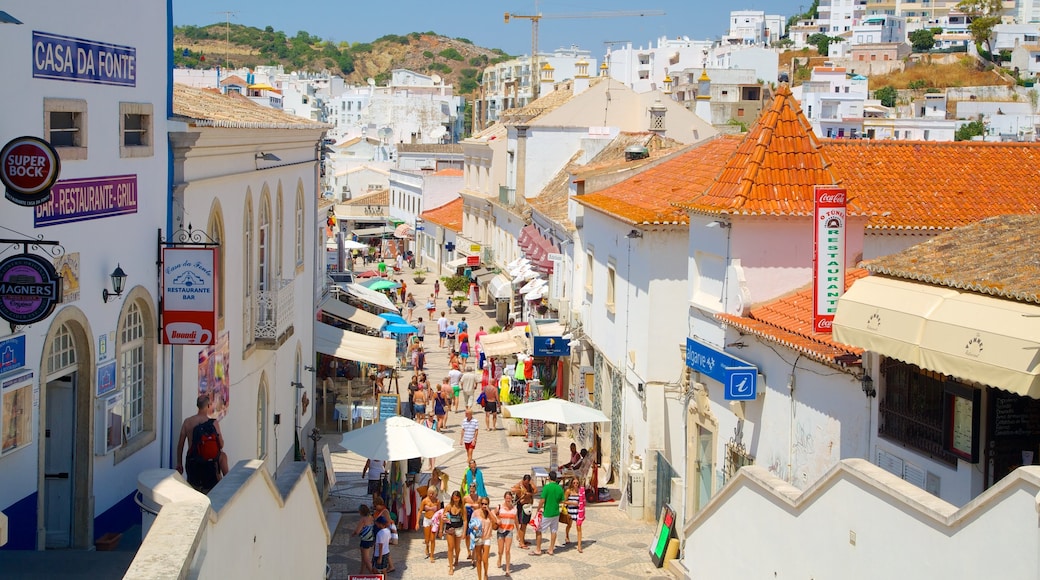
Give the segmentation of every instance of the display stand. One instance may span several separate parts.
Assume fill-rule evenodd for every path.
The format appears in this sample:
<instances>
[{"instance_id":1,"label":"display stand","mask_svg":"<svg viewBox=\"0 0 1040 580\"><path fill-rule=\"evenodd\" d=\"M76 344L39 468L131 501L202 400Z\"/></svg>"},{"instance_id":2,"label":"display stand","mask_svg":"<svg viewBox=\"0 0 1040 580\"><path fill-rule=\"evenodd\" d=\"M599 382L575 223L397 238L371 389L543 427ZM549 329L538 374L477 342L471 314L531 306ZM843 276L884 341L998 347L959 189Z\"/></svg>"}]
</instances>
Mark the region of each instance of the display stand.
<instances>
[{"instance_id":1,"label":"display stand","mask_svg":"<svg viewBox=\"0 0 1040 580\"><path fill-rule=\"evenodd\" d=\"M544 435L544 421L538 420L526 420L528 449L528 453L542 453L548 449L543 443ZM524 398L525 402L533 402L541 399L542 389L539 379L532 379L526 382Z\"/></svg>"}]
</instances>

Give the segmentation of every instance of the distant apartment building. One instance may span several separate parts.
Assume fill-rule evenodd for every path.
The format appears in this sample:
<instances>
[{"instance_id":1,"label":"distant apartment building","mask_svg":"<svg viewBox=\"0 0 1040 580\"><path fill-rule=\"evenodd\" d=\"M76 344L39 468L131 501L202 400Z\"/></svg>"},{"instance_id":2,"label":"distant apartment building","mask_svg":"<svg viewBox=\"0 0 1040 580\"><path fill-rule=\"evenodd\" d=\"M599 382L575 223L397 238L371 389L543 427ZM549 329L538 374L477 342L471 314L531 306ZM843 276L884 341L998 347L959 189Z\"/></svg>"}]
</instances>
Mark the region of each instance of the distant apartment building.
<instances>
[{"instance_id":1,"label":"distant apartment building","mask_svg":"<svg viewBox=\"0 0 1040 580\"><path fill-rule=\"evenodd\" d=\"M860 75L851 75L845 68L830 66L814 67L809 81L791 90L801 104L802 109L811 124L816 135L827 138L858 138L862 136L864 111L864 105L868 95L868 80Z\"/></svg>"},{"instance_id":2,"label":"distant apartment building","mask_svg":"<svg viewBox=\"0 0 1040 580\"><path fill-rule=\"evenodd\" d=\"M659 37L655 46L651 44L634 48L632 42L626 42L623 46L617 47L609 45L605 59L606 71L609 76L625 84L638 93L642 93L663 88L665 79L672 71L690 68L702 68L708 61L713 44L712 40L692 40L685 36L680 38Z\"/></svg>"},{"instance_id":3,"label":"distant apartment building","mask_svg":"<svg viewBox=\"0 0 1040 580\"><path fill-rule=\"evenodd\" d=\"M907 41L906 18L888 15L866 17L861 23L853 24L849 38L851 45L891 43L902 43Z\"/></svg>"},{"instance_id":4,"label":"distant apartment building","mask_svg":"<svg viewBox=\"0 0 1040 580\"><path fill-rule=\"evenodd\" d=\"M487 66L483 72L479 95L473 102L473 133L478 132L498 121L502 112L510 109L523 107L533 100L534 92L531 71L531 59L528 54L517 58ZM598 71L596 59L592 58L592 52L573 45L569 48L560 48L551 53L538 53L537 62L540 70L547 63L554 71L555 80L563 80L574 78L578 73L579 65L588 71ZM540 71L535 76L534 85L540 82Z\"/></svg>"},{"instance_id":5,"label":"distant apartment building","mask_svg":"<svg viewBox=\"0 0 1040 580\"><path fill-rule=\"evenodd\" d=\"M761 45L767 46L779 40L785 33L786 18L779 15L768 15L762 11L750 10L730 11L728 34L721 40L725 44Z\"/></svg>"},{"instance_id":6,"label":"distant apartment building","mask_svg":"<svg viewBox=\"0 0 1040 580\"><path fill-rule=\"evenodd\" d=\"M672 73L672 98L681 103L689 110L695 111L702 78L706 76L709 90L710 123L716 127L734 121L750 125L754 123L772 95L766 86L761 85L756 71L748 69L690 68Z\"/></svg>"},{"instance_id":7,"label":"distant apartment building","mask_svg":"<svg viewBox=\"0 0 1040 580\"><path fill-rule=\"evenodd\" d=\"M821 0L818 7L816 21L822 24L824 29L818 32L831 36L835 36L851 31L855 23L860 21L865 13L867 0Z\"/></svg>"}]
</instances>

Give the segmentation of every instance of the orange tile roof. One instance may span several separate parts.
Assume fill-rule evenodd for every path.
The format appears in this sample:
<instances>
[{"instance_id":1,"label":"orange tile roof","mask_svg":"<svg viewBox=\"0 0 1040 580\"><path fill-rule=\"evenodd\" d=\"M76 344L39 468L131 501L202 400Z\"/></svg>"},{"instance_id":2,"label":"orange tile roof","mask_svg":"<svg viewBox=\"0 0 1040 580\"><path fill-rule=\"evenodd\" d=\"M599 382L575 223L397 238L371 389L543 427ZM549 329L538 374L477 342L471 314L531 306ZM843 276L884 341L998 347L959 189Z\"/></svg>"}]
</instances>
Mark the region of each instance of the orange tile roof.
<instances>
[{"instance_id":1,"label":"orange tile roof","mask_svg":"<svg viewBox=\"0 0 1040 580\"><path fill-rule=\"evenodd\" d=\"M734 153L743 141L740 137L726 135L717 137L644 171L633 177L597 192L573 197L576 202L633 224L689 224L688 213L675 204L687 200L708 188L714 181L720 168Z\"/></svg>"},{"instance_id":2,"label":"orange tile roof","mask_svg":"<svg viewBox=\"0 0 1040 580\"><path fill-rule=\"evenodd\" d=\"M855 203L862 213L870 216L867 228L922 229L949 229L966 225L991 216L1003 214L1040 214L1040 197L1037 193L1037 185L1040 181L1040 143L962 142L944 142L835 140L824 143L825 154L833 163L840 184L847 188L850 206Z\"/></svg>"},{"instance_id":3,"label":"orange tile roof","mask_svg":"<svg viewBox=\"0 0 1040 580\"><path fill-rule=\"evenodd\" d=\"M746 317L728 314L716 314L715 318L745 333L778 343L820 361L830 363L839 362L839 357L862 354L862 349L840 343L832 339L831 335L813 332L812 286L751 309L750 315ZM856 280L864 277L868 274L865 269L854 268L846 271L846 289Z\"/></svg>"},{"instance_id":4,"label":"orange tile roof","mask_svg":"<svg viewBox=\"0 0 1040 580\"><path fill-rule=\"evenodd\" d=\"M382 206L389 206L389 191L386 189L379 189L371 193L367 193L344 202L344 205L355 206L367 205Z\"/></svg>"},{"instance_id":5,"label":"orange tile roof","mask_svg":"<svg viewBox=\"0 0 1040 580\"><path fill-rule=\"evenodd\" d=\"M440 176L457 176L459 177L464 176L464 171L460 169L452 168L447 168L435 172L433 175Z\"/></svg>"},{"instance_id":6,"label":"orange tile roof","mask_svg":"<svg viewBox=\"0 0 1040 580\"><path fill-rule=\"evenodd\" d=\"M814 185L833 185L838 181L821 150L821 145L787 85L783 83L776 92L772 103L746 135L736 152L729 158L718 177L709 189L678 205L691 210L712 214L776 215L812 216L814 201ZM854 215L859 212L850 198L849 214Z\"/></svg>"},{"instance_id":7,"label":"orange tile roof","mask_svg":"<svg viewBox=\"0 0 1040 580\"><path fill-rule=\"evenodd\" d=\"M460 197L444 205L439 207L422 213L421 216L424 221L430 222L451 230L457 233L462 231L463 221L463 199Z\"/></svg>"}]
</instances>

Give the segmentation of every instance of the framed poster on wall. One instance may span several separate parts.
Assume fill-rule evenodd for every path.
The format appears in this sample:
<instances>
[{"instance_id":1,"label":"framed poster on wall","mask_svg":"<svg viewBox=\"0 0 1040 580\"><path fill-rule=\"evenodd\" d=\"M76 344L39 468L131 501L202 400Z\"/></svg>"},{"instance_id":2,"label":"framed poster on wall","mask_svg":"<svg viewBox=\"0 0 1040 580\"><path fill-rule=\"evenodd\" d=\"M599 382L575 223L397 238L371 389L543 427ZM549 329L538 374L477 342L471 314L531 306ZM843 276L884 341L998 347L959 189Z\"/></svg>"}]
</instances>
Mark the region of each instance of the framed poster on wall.
<instances>
[{"instance_id":1,"label":"framed poster on wall","mask_svg":"<svg viewBox=\"0 0 1040 580\"><path fill-rule=\"evenodd\" d=\"M4 456L29 445L32 441L31 426L33 406L33 381L34 373L28 372L4 380L0 385L0 457Z\"/></svg>"}]
</instances>

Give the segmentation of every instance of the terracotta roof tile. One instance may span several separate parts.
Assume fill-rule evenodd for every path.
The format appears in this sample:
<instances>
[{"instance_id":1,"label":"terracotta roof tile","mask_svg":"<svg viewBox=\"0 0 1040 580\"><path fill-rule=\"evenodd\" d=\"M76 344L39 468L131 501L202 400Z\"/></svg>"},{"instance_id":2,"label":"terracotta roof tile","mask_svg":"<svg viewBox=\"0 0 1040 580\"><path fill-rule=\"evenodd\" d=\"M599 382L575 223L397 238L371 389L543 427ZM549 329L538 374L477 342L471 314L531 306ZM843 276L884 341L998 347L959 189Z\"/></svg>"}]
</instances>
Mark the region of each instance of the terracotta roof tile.
<instances>
[{"instance_id":1,"label":"terracotta roof tile","mask_svg":"<svg viewBox=\"0 0 1040 580\"><path fill-rule=\"evenodd\" d=\"M952 287L1025 302L1040 303L1040 238L1036 237L1040 229L1040 215L1004 215L983 220L974 224L949 231L900 252L876 259L864 266L872 273L920 281L930 284Z\"/></svg>"},{"instance_id":2,"label":"terracotta roof tile","mask_svg":"<svg viewBox=\"0 0 1040 580\"><path fill-rule=\"evenodd\" d=\"M1040 183L1040 143L872 141L860 140L835 140L824 143L825 154L833 163L840 184L847 188L850 205L855 203L862 213L871 216L867 224L871 228L921 229L947 229L964 226L991 216L1005 214L1040 214L1040 198L1035 184Z\"/></svg>"},{"instance_id":3,"label":"terracotta roof tile","mask_svg":"<svg viewBox=\"0 0 1040 580\"><path fill-rule=\"evenodd\" d=\"M576 202L630 223L643 224L688 224L688 213L675 205L679 202L688 200L710 187L718 174L719 169L743 142L739 136L720 136L697 146L675 157L646 170L631 178L597 192L573 197Z\"/></svg>"},{"instance_id":4,"label":"terracotta roof tile","mask_svg":"<svg viewBox=\"0 0 1040 580\"><path fill-rule=\"evenodd\" d=\"M210 126L232 128L316 129L327 128L332 125L311 122L280 110L258 105L236 93L231 95L225 95L180 84L173 84L173 115L191 119L196 126Z\"/></svg>"},{"instance_id":5,"label":"terracotta roof tile","mask_svg":"<svg viewBox=\"0 0 1040 580\"><path fill-rule=\"evenodd\" d=\"M463 223L463 201L461 197L435 209L423 212L421 216L424 221L434 223L457 233L462 231Z\"/></svg>"},{"instance_id":6,"label":"terracotta roof tile","mask_svg":"<svg viewBox=\"0 0 1040 580\"><path fill-rule=\"evenodd\" d=\"M829 363L838 362L838 357L862 354L862 349L840 343L832 339L831 335L813 332L812 286L751 309L750 315L746 317L728 314L716 314L715 318L743 332L781 344L817 360ZM867 270L857 268L846 271L846 289L855 281L867 275Z\"/></svg>"},{"instance_id":7,"label":"terracotta roof tile","mask_svg":"<svg viewBox=\"0 0 1040 580\"><path fill-rule=\"evenodd\" d=\"M435 172L433 175L440 176L452 176L459 177L464 176L464 171L460 169L452 168L447 168Z\"/></svg>"},{"instance_id":8,"label":"terracotta roof tile","mask_svg":"<svg viewBox=\"0 0 1040 580\"><path fill-rule=\"evenodd\" d=\"M361 196L353 198L344 203L344 205L355 206L365 205L384 206L389 206L389 191L386 189L381 189L371 193L367 193Z\"/></svg>"}]
</instances>

